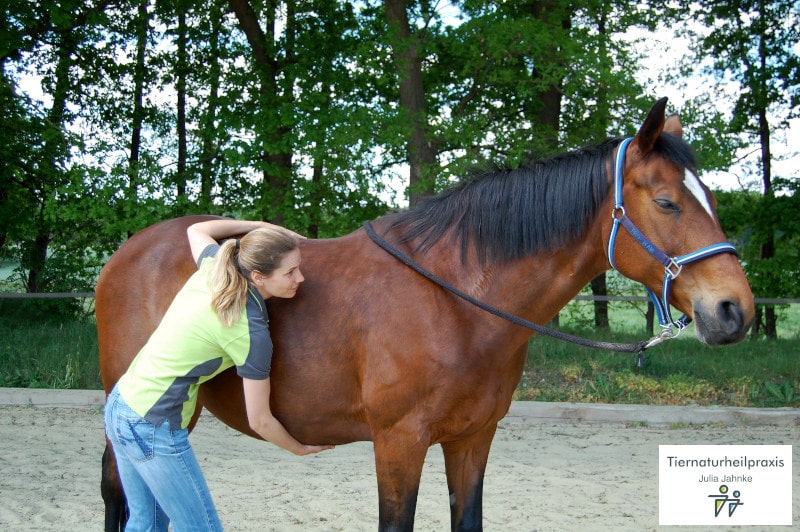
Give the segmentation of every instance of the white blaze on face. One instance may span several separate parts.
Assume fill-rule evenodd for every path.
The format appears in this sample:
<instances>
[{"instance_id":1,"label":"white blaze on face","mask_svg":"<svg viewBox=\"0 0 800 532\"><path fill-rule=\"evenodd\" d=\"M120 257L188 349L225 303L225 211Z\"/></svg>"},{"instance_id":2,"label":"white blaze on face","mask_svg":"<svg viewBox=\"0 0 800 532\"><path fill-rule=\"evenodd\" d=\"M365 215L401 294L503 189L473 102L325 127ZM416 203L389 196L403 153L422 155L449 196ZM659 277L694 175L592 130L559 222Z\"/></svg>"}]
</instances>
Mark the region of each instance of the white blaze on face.
<instances>
[{"instance_id":1,"label":"white blaze on face","mask_svg":"<svg viewBox=\"0 0 800 532\"><path fill-rule=\"evenodd\" d=\"M684 184L688 189L696 198L710 216L713 218L713 214L710 202L705 190L696 175L687 169L684 173Z\"/></svg>"}]
</instances>

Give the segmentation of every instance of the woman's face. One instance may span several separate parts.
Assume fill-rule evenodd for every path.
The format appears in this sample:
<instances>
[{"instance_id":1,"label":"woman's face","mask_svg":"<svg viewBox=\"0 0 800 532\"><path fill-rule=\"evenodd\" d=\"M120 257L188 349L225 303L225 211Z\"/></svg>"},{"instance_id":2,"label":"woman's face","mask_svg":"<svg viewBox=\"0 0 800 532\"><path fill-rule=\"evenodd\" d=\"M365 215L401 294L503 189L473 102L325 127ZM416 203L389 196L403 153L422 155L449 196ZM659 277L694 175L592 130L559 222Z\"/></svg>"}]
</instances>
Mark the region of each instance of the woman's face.
<instances>
[{"instance_id":1,"label":"woman's face","mask_svg":"<svg viewBox=\"0 0 800 532\"><path fill-rule=\"evenodd\" d=\"M251 280L261 296L266 300L270 297L293 298L304 278L300 270L300 264L301 260L299 247L285 254L278 267L269 275L265 275L257 271L251 272Z\"/></svg>"}]
</instances>

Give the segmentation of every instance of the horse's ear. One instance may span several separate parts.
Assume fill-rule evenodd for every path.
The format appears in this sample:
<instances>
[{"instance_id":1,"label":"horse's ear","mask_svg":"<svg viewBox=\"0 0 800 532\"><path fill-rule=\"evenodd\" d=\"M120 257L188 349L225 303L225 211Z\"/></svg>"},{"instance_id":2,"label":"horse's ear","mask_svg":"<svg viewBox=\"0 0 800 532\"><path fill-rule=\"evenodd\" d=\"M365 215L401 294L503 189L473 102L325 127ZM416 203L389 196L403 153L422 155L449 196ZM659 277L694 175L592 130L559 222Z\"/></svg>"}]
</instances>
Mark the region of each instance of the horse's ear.
<instances>
[{"instance_id":1,"label":"horse's ear","mask_svg":"<svg viewBox=\"0 0 800 532\"><path fill-rule=\"evenodd\" d=\"M649 154L653 147L657 138L661 134L665 127L665 111L668 98L664 97L656 102L651 109L635 137L635 143L639 149L640 155L643 158Z\"/></svg>"},{"instance_id":2,"label":"horse's ear","mask_svg":"<svg viewBox=\"0 0 800 532\"><path fill-rule=\"evenodd\" d=\"M670 133L678 137L682 137L683 130L681 125L680 120L677 114L674 114L669 116L666 120L664 128L664 132Z\"/></svg>"}]
</instances>

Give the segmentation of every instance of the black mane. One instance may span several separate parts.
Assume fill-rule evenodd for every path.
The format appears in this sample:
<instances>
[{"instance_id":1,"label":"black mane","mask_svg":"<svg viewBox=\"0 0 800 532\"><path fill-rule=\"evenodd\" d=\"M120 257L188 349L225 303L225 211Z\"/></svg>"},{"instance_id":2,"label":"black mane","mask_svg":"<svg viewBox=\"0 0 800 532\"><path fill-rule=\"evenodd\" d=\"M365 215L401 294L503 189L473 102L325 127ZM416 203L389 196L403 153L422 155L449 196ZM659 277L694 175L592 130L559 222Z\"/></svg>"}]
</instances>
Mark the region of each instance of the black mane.
<instances>
[{"instance_id":1,"label":"black mane","mask_svg":"<svg viewBox=\"0 0 800 532\"><path fill-rule=\"evenodd\" d=\"M401 229L403 242L420 239L416 250L426 252L451 228L461 242L462 260L466 258L469 244L474 245L482 264L506 261L563 247L583 234L610 190L607 168L610 155L622 139L611 139L603 143L550 158L526 163L515 169L499 168L475 173L459 184L435 196L424 199L415 207L394 216L391 229ZM694 168L696 164L690 148L678 137L663 133L658 139L653 152L682 167Z\"/></svg>"}]
</instances>

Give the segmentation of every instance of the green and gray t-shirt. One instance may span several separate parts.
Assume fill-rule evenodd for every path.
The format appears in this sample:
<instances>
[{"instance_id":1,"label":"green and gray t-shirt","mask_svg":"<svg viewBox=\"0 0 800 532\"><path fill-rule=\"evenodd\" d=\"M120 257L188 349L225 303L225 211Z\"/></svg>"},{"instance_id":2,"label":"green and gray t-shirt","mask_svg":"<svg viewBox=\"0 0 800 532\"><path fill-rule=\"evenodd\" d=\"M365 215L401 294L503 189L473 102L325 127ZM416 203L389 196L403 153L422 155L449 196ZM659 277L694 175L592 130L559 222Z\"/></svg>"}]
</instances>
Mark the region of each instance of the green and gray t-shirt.
<instances>
[{"instance_id":1,"label":"green and gray t-shirt","mask_svg":"<svg viewBox=\"0 0 800 532\"><path fill-rule=\"evenodd\" d=\"M117 384L121 396L132 409L152 424L158 426L168 419L171 429L186 428L196 407L198 386L232 366L236 366L238 375L244 378L260 380L268 379L273 348L268 327L268 317L264 300L252 286L248 287L247 301L241 317L229 327L224 326L212 308L209 275L219 245L209 245L198 258L199 268L179 291L159 325Z\"/></svg>"}]
</instances>

